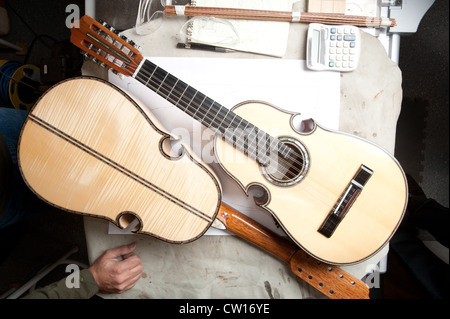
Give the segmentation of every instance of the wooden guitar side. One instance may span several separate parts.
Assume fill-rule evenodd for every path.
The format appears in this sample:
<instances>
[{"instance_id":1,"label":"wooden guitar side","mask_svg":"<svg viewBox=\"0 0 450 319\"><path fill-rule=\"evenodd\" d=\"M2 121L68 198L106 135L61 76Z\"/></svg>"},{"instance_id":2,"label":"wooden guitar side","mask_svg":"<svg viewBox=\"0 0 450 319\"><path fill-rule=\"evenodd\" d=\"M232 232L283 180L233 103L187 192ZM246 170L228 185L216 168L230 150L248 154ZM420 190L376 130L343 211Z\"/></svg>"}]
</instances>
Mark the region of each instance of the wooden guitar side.
<instances>
[{"instance_id":1,"label":"wooden guitar side","mask_svg":"<svg viewBox=\"0 0 450 319\"><path fill-rule=\"evenodd\" d=\"M146 233L166 241L180 243L192 241L204 233L215 218L221 202L221 188L217 178L186 146L183 155L173 159L164 152L164 141L171 137L150 114L146 114L140 106L116 87L101 80L92 78L76 78L58 84L45 93L31 111L22 130L18 152L19 164L25 181L36 194L49 203L65 210L105 218L125 228L130 219L128 214L135 215L140 221L139 233Z\"/></svg>"}]
</instances>

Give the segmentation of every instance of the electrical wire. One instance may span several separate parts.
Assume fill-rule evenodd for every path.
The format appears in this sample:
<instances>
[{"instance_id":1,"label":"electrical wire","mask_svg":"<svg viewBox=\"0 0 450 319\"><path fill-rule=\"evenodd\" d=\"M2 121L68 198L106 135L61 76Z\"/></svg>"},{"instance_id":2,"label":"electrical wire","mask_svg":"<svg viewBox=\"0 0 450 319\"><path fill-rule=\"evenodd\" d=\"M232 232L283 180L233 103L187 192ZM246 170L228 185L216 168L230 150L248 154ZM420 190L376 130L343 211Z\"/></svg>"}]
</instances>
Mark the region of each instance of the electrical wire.
<instances>
[{"instance_id":1,"label":"electrical wire","mask_svg":"<svg viewBox=\"0 0 450 319\"><path fill-rule=\"evenodd\" d=\"M22 64L19 63L14 61L8 61L0 67L0 95L1 101L5 103L10 107L11 103L9 95L9 85L15 72Z\"/></svg>"}]
</instances>

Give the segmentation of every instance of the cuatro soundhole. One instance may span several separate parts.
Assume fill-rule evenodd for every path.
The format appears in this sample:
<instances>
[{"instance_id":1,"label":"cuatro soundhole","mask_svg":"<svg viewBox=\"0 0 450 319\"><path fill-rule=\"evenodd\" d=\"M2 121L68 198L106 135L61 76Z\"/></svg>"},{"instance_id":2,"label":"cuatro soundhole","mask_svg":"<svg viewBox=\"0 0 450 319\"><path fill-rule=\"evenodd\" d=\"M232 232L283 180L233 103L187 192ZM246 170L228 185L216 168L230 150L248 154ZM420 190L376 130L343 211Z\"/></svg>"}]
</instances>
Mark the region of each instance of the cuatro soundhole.
<instances>
[{"instance_id":1,"label":"cuatro soundhole","mask_svg":"<svg viewBox=\"0 0 450 319\"><path fill-rule=\"evenodd\" d=\"M284 149L280 151L281 150L274 151L269 155L270 159L270 163L268 165L260 166L263 174L267 180L276 185L281 186L291 186L301 181L308 171L309 165L309 157L305 147L298 141L290 137L278 137L279 140Z\"/></svg>"}]
</instances>

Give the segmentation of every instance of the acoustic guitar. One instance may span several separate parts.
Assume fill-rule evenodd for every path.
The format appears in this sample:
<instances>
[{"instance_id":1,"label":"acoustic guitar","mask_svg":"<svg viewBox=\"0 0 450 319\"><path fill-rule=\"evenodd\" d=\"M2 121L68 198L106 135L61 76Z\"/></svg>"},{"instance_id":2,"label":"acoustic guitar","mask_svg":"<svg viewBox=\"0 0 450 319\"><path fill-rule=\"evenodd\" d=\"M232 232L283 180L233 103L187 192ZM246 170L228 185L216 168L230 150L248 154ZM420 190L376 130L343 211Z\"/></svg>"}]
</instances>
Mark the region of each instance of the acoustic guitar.
<instances>
[{"instance_id":1,"label":"acoustic guitar","mask_svg":"<svg viewBox=\"0 0 450 319\"><path fill-rule=\"evenodd\" d=\"M407 202L407 185L404 173L398 162L387 152L374 144L355 136L325 129L312 121L310 131L297 131L292 122L295 115L263 102L250 101L240 104L231 109L226 108L143 57L136 44L119 33L106 23L97 21L85 15L79 22L79 28L72 28L71 42L81 48L88 56L114 72L133 77L147 87L216 133L214 153L221 166L238 184L247 195L251 186L257 186L265 190L266 196L258 200L257 204L272 214L291 239L306 252L320 261L335 264L349 264L363 261L377 252L389 241L402 219ZM74 130L82 131L91 136L90 126L101 132L106 127L96 118L90 120L91 114L78 125L79 119L71 119ZM164 164L155 169L147 167L152 163L143 159L132 168L124 165L124 170L138 176L137 169L150 170L165 180ZM186 183L206 201L209 194L204 193L204 187L194 180L184 179L176 182L177 188ZM108 112L109 123L115 127L110 130L119 132L127 125L121 124L123 113ZM86 99L84 108L98 110L97 99L98 93ZM101 142L98 137L89 137L108 149L108 143L114 143L114 139L103 133L108 142ZM35 166L26 170L22 162L25 180L35 170L42 170L41 166ZM86 164L74 160L65 168L81 167ZM207 215L206 225L216 212L206 214L199 208L198 216ZM125 189L125 185L117 185L108 177L109 187ZM21 159L25 157L24 140L22 136ZM103 192L90 196L102 198L107 187L102 187ZM171 215L169 206L161 206L165 214ZM215 194L212 206L219 205L217 199L220 195ZM69 89L59 94L75 96ZM86 180L80 179L87 185L92 184L86 175ZM125 145L121 145L121 152L133 145ZM269 135L266 131L279 132L276 136ZM136 134L132 134L127 140L131 143ZM61 115L65 121L73 115ZM40 191L36 186L30 185L39 195ZM173 224L169 218L164 224L168 226ZM83 176L83 167L76 173ZM139 215L138 210L126 209ZM215 186L215 190L220 189L216 180ZM163 194L170 194L171 190L165 190ZM71 188L66 188L65 197ZM30 114L31 119L37 108ZM83 94L83 89L75 94ZM57 176L62 176L62 168ZM174 181L166 181L170 186ZM139 143L133 143L139 148Z\"/></svg>"}]
</instances>

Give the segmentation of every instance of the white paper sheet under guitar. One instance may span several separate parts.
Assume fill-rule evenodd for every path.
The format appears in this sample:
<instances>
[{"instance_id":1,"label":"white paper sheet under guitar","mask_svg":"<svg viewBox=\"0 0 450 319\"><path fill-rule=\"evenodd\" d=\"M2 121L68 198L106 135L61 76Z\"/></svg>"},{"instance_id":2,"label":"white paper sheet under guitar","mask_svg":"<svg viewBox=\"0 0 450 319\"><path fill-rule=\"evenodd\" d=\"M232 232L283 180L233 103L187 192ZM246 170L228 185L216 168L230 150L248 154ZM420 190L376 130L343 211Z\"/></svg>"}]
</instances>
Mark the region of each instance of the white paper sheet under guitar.
<instances>
[{"instance_id":1,"label":"white paper sheet under guitar","mask_svg":"<svg viewBox=\"0 0 450 319\"><path fill-rule=\"evenodd\" d=\"M267 102L285 110L299 113L298 120L312 118L323 127L337 130L339 123L340 97L340 74L336 72L319 72L306 70L304 60L262 59L182 58L155 58L148 59L201 92L227 108L231 108L239 103L250 100L258 100ZM182 138L186 143L190 144L194 151L206 161L218 176L223 188L223 201L239 211L281 235L285 235L283 231L277 227L272 216L254 204L252 193L248 198L239 186L223 172L217 163L212 163L210 152L212 131L207 129L167 101L132 78L121 78L109 72L109 81L143 102L159 120L166 130ZM228 232L210 228L204 235L231 235ZM110 223L109 233L124 233Z\"/></svg>"}]
</instances>

